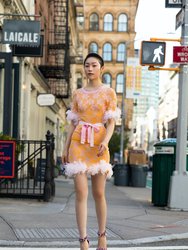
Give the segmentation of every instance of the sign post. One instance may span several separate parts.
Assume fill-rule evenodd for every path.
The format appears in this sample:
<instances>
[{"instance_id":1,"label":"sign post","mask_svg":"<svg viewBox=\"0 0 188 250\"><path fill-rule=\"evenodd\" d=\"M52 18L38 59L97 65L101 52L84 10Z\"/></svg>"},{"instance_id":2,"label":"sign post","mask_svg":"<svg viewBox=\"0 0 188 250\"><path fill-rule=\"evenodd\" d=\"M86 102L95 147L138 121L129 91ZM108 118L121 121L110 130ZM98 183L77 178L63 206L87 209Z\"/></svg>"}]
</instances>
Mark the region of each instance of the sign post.
<instances>
[{"instance_id":1,"label":"sign post","mask_svg":"<svg viewBox=\"0 0 188 250\"><path fill-rule=\"evenodd\" d=\"M188 173L186 169L186 162L187 154L186 156L187 148L187 135L188 103L188 65L186 61L184 64L180 64L179 83L179 94L178 109L177 132L176 160L176 169L173 173L173 175L171 178L169 193L169 199L168 204L169 208L177 210L188 210L188 196L186 190L188 190ZM187 38L188 30L188 0L183 0L183 6L185 15L184 17L184 21L182 25L182 31L181 38L182 38L181 42L182 46L188 46L188 36Z\"/></svg>"}]
</instances>

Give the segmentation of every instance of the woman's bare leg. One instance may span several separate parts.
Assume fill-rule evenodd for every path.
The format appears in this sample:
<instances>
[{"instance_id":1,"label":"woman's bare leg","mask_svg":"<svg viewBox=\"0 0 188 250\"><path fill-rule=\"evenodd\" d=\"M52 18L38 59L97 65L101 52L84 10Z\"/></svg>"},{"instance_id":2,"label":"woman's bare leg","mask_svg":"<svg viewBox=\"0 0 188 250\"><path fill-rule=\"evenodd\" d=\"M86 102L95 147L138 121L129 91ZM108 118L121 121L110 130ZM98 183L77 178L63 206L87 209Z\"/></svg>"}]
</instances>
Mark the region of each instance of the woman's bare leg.
<instances>
[{"instance_id":1,"label":"woman's bare leg","mask_svg":"<svg viewBox=\"0 0 188 250\"><path fill-rule=\"evenodd\" d=\"M74 179L75 188L76 196L75 206L77 223L78 227L79 234L82 239L86 237L87 235L87 207L88 189L88 183L87 176L84 174L78 174ZM88 245L87 240L80 244L81 250L86 250L88 249Z\"/></svg>"},{"instance_id":2,"label":"woman's bare leg","mask_svg":"<svg viewBox=\"0 0 188 250\"><path fill-rule=\"evenodd\" d=\"M106 228L107 208L105 194L106 175L101 174L97 174L97 175L92 176L92 191L95 202L96 211L98 223L98 227L99 233L103 233L106 229ZM106 248L106 237L99 237L98 243L98 247L105 248Z\"/></svg>"}]
</instances>

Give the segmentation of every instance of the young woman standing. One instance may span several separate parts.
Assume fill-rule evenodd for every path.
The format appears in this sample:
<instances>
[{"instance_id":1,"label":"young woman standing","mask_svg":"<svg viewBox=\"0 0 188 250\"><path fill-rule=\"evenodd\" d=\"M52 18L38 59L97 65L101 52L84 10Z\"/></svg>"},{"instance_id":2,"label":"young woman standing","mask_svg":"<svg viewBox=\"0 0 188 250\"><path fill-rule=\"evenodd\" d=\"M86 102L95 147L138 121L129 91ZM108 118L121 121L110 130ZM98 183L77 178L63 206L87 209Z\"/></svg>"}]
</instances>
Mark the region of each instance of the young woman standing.
<instances>
[{"instance_id":1,"label":"young woman standing","mask_svg":"<svg viewBox=\"0 0 188 250\"><path fill-rule=\"evenodd\" d=\"M117 100L115 91L101 82L101 74L104 68L104 60L97 54L91 53L86 56L84 63L84 68L87 79L87 83L85 87L76 90L73 94L72 105L71 110L67 111L67 119L71 121L62 157L62 160L65 165L65 172L68 177L74 177L75 190L76 196L75 206L76 212L77 223L80 236L80 250L87 250L89 247L89 241L87 235L87 209L88 187L88 175L91 175L92 191L95 203L98 226L98 246L97 250L107 250L106 233L106 228L107 208L105 194L105 189L106 179L112 177L112 167L109 163L110 158L109 155L108 144L114 131L115 121L120 115L117 109Z\"/></svg>"}]
</instances>

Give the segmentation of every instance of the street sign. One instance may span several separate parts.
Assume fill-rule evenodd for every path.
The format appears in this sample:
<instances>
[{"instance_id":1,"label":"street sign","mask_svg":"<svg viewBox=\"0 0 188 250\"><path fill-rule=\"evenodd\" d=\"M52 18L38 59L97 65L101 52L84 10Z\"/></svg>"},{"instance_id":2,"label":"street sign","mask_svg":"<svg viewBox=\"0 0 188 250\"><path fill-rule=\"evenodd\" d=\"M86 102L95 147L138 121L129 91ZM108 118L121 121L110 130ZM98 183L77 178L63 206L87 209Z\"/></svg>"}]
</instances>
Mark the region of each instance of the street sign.
<instances>
[{"instance_id":1,"label":"street sign","mask_svg":"<svg viewBox=\"0 0 188 250\"><path fill-rule=\"evenodd\" d=\"M154 65L163 66L165 63L165 59L166 43L164 42L143 41L142 41L141 47L140 60L140 64L144 66L145 65Z\"/></svg>"},{"instance_id":2,"label":"street sign","mask_svg":"<svg viewBox=\"0 0 188 250\"><path fill-rule=\"evenodd\" d=\"M187 64L188 62L188 46L174 46L173 49L173 61L174 63Z\"/></svg>"},{"instance_id":3,"label":"street sign","mask_svg":"<svg viewBox=\"0 0 188 250\"><path fill-rule=\"evenodd\" d=\"M176 29L183 24L184 20L185 13L184 9L182 9L177 13L176 18L176 28L175 26Z\"/></svg>"},{"instance_id":4,"label":"street sign","mask_svg":"<svg viewBox=\"0 0 188 250\"><path fill-rule=\"evenodd\" d=\"M165 5L166 8L181 8L182 6L182 0L166 0Z\"/></svg>"}]
</instances>

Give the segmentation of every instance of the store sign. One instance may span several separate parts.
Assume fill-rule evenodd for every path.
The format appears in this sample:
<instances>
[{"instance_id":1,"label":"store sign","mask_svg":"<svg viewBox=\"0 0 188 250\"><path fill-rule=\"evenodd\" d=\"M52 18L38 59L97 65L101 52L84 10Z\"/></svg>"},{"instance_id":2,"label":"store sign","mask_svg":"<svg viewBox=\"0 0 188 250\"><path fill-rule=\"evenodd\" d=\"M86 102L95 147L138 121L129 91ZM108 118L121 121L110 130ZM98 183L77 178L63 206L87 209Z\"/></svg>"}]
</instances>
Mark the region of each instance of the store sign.
<instances>
[{"instance_id":1,"label":"store sign","mask_svg":"<svg viewBox=\"0 0 188 250\"><path fill-rule=\"evenodd\" d=\"M43 57L43 41L44 39L42 35L41 36L40 41L40 45L38 46L29 46L13 45L12 48L12 54L13 56L22 57Z\"/></svg>"},{"instance_id":2,"label":"store sign","mask_svg":"<svg viewBox=\"0 0 188 250\"><path fill-rule=\"evenodd\" d=\"M40 106L51 106L55 104L55 96L52 94L39 94L37 97L37 104Z\"/></svg>"},{"instance_id":3,"label":"store sign","mask_svg":"<svg viewBox=\"0 0 188 250\"><path fill-rule=\"evenodd\" d=\"M12 178L14 177L15 161L15 141L6 141L2 140L1 142L0 140L0 178Z\"/></svg>"},{"instance_id":4,"label":"store sign","mask_svg":"<svg viewBox=\"0 0 188 250\"><path fill-rule=\"evenodd\" d=\"M17 20L16 20L4 20L3 27L3 36L2 43L7 44L22 45L39 46L40 44L40 22L38 21Z\"/></svg>"}]
</instances>

